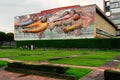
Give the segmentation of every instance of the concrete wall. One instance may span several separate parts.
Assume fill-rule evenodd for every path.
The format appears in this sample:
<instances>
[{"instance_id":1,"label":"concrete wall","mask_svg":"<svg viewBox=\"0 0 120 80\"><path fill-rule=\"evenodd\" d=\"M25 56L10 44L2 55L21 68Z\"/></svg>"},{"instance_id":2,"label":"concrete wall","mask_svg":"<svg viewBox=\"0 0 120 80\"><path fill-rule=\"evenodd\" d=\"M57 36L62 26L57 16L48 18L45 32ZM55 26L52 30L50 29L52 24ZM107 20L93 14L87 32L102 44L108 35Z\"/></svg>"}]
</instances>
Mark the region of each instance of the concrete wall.
<instances>
[{"instance_id":1,"label":"concrete wall","mask_svg":"<svg viewBox=\"0 0 120 80\"><path fill-rule=\"evenodd\" d=\"M109 38L109 36L105 36L107 35L111 35L115 36L116 34L116 29L108 22L101 16L97 13L96 12L95 19L95 26L96 30L95 28L96 33L95 36L97 38ZM97 30L104 32L103 33L107 34L105 35L98 33L100 34L98 34Z\"/></svg>"}]
</instances>

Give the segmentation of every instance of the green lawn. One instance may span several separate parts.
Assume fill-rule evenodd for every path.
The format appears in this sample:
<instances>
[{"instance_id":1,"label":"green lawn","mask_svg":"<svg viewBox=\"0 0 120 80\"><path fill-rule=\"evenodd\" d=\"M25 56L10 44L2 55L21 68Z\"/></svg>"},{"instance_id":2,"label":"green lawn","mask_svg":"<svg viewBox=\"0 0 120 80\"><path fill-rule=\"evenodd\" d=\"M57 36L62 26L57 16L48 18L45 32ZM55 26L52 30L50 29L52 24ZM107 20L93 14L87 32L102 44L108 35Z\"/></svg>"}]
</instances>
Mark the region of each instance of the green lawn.
<instances>
[{"instance_id":1,"label":"green lawn","mask_svg":"<svg viewBox=\"0 0 120 80\"><path fill-rule=\"evenodd\" d=\"M52 63L68 64L78 65L85 66L100 66L107 62L107 61L111 60L117 56L118 55L120 55L120 51L110 50L105 51L103 50L60 50L52 49L48 49L45 51L42 49L35 50L31 51L27 50L22 50L22 51L18 49L1 49L0 52L0 58L7 58L5 57L15 60L31 61L39 62L37 61L48 61ZM49 59L51 59L59 57L64 57L71 56L73 55L77 55L76 57L72 58L66 58L58 60L49 61Z\"/></svg>"},{"instance_id":2,"label":"green lawn","mask_svg":"<svg viewBox=\"0 0 120 80\"><path fill-rule=\"evenodd\" d=\"M5 61L0 61L0 67L8 65L7 64L7 62Z\"/></svg>"},{"instance_id":3,"label":"green lawn","mask_svg":"<svg viewBox=\"0 0 120 80\"><path fill-rule=\"evenodd\" d=\"M71 69L67 70L66 74L73 76L74 76L78 79L82 78L82 77L92 71L88 69L76 68L69 68Z\"/></svg>"},{"instance_id":4,"label":"green lawn","mask_svg":"<svg viewBox=\"0 0 120 80\"><path fill-rule=\"evenodd\" d=\"M84 56L84 54L74 58L68 58L59 60L51 61L52 63L67 64L77 65L84 66L93 66L97 67L101 66L106 63L106 62L115 58L116 56L120 54L120 52L118 51L105 51L107 52L103 51L95 51L94 53L90 54L85 54Z\"/></svg>"},{"instance_id":5,"label":"green lawn","mask_svg":"<svg viewBox=\"0 0 120 80\"><path fill-rule=\"evenodd\" d=\"M120 69L120 65L119 64L117 68Z\"/></svg>"},{"instance_id":6,"label":"green lawn","mask_svg":"<svg viewBox=\"0 0 120 80\"><path fill-rule=\"evenodd\" d=\"M108 61L113 59L117 56L120 55L120 51L118 50L106 50L108 51L100 50L62 50L52 49L48 49L44 51L43 49L39 49L31 51L27 50L13 49L0 49L0 58L9 58L13 60L31 61L37 62L40 61L47 61L53 64L55 63L60 64L68 64L84 66L101 66L107 62ZM85 69L71 68L65 73L67 74L75 76L79 79L80 78L89 73L92 70ZM77 55L77 56L70 58L65 58L57 60L54 60L50 61L50 59L52 59L60 57L64 57L73 56L73 55ZM7 65L7 62L3 61L0 61L0 66L4 66Z\"/></svg>"},{"instance_id":7,"label":"green lawn","mask_svg":"<svg viewBox=\"0 0 120 80\"><path fill-rule=\"evenodd\" d=\"M61 64L68 64L82 66L91 66L98 67L103 65L104 63L105 65L106 60L99 60L95 59L97 60L93 59L83 59L77 58L74 58L70 59L65 59L53 61L51 61L52 63Z\"/></svg>"},{"instance_id":8,"label":"green lawn","mask_svg":"<svg viewBox=\"0 0 120 80\"><path fill-rule=\"evenodd\" d=\"M6 50L0 50L0 58L6 57L9 58L16 60L16 59L19 60L34 61L41 61L46 60L57 57L62 57L69 56L77 54L81 54L85 52L83 49L83 51L75 50L70 51L66 50L57 50L53 49L44 51L43 49L30 51L28 50L22 50L22 51L18 49L8 49Z\"/></svg>"}]
</instances>

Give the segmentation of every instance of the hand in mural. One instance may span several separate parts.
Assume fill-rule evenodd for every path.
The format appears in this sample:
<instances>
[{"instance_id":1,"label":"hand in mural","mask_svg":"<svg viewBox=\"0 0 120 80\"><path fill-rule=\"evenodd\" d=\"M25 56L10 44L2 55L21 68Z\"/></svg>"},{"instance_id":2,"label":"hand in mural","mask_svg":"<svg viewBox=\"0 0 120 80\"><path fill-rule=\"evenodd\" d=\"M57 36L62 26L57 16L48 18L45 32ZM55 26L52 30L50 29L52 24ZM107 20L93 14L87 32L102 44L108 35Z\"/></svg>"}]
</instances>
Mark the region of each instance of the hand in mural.
<instances>
[{"instance_id":1,"label":"hand in mural","mask_svg":"<svg viewBox=\"0 0 120 80\"><path fill-rule=\"evenodd\" d=\"M71 18L69 11L65 11L62 15L59 16L59 18L55 19L49 23L50 28L49 26L50 30L51 30L55 28L55 27L59 27L65 24L61 23L64 22L69 19Z\"/></svg>"},{"instance_id":2,"label":"hand in mural","mask_svg":"<svg viewBox=\"0 0 120 80\"><path fill-rule=\"evenodd\" d=\"M80 20L80 14L79 13L76 13L73 15L73 20L78 22L76 22L70 26L67 26L67 27L63 28L63 30L66 33L72 30L77 29L77 28L81 28L82 27L82 21ZM78 21L77 20L78 20Z\"/></svg>"}]
</instances>

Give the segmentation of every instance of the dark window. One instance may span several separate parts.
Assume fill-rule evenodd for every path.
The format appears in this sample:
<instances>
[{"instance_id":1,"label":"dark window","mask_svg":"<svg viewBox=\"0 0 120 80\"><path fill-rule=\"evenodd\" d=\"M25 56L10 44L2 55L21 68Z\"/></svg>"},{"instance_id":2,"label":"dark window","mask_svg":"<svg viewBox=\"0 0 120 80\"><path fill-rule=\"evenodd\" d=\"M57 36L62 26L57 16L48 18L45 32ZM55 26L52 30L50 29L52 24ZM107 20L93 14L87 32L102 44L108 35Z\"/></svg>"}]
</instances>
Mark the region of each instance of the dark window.
<instances>
[{"instance_id":1,"label":"dark window","mask_svg":"<svg viewBox=\"0 0 120 80\"><path fill-rule=\"evenodd\" d=\"M106 6L106 12L110 12L110 6Z\"/></svg>"}]
</instances>

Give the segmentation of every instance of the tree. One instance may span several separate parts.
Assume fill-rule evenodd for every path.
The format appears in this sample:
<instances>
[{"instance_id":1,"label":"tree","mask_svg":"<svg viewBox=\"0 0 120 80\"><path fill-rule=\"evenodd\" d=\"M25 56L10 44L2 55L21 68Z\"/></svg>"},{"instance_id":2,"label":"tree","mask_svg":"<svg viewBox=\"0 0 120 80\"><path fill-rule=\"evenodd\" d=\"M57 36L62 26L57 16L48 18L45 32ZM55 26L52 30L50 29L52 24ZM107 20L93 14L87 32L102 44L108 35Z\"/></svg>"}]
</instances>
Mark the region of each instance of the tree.
<instances>
[{"instance_id":1,"label":"tree","mask_svg":"<svg viewBox=\"0 0 120 80\"><path fill-rule=\"evenodd\" d=\"M6 33L4 32L0 32L0 45L4 44L3 43L3 41L6 41Z\"/></svg>"},{"instance_id":2,"label":"tree","mask_svg":"<svg viewBox=\"0 0 120 80\"><path fill-rule=\"evenodd\" d=\"M11 42L14 41L14 34L12 33L7 33L7 41L9 41L11 47Z\"/></svg>"}]
</instances>

